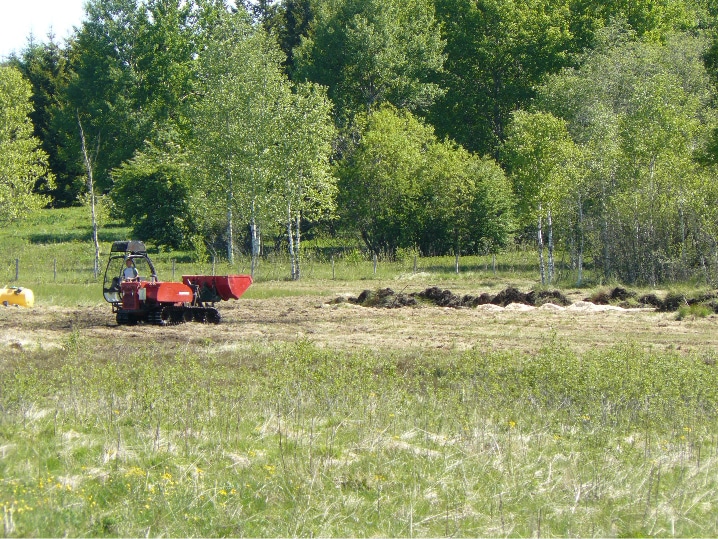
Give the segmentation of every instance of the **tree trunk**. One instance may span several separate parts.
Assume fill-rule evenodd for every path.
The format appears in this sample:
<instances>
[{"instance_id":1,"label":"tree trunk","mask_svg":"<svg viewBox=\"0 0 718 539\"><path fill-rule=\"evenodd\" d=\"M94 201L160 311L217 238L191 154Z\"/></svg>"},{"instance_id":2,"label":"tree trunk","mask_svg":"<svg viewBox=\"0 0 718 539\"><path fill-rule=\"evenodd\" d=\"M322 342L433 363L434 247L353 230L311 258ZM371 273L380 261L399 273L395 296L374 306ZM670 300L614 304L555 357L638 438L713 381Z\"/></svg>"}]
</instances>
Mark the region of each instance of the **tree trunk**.
<instances>
[{"instance_id":1,"label":"tree trunk","mask_svg":"<svg viewBox=\"0 0 718 539\"><path fill-rule=\"evenodd\" d=\"M287 228L288 246L290 258L291 266L291 271L290 275L292 280L298 280L298 268L294 240L294 239L291 208L291 204L287 203Z\"/></svg>"},{"instance_id":2,"label":"tree trunk","mask_svg":"<svg viewBox=\"0 0 718 539\"><path fill-rule=\"evenodd\" d=\"M301 273L300 266L300 257L301 227L301 212L297 212L296 217L296 240L295 244L296 250L296 280L300 280Z\"/></svg>"},{"instance_id":3,"label":"tree trunk","mask_svg":"<svg viewBox=\"0 0 718 539\"><path fill-rule=\"evenodd\" d=\"M547 223L548 245L548 284L552 284L554 280L554 271L555 267L554 258L554 245L553 240L552 217L552 213L549 208L547 215Z\"/></svg>"},{"instance_id":4,"label":"tree trunk","mask_svg":"<svg viewBox=\"0 0 718 539\"><path fill-rule=\"evenodd\" d=\"M578 233L578 271L577 286L581 286L583 279L583 253L584 249L583 226L583 214L582 201L579 196L579 203L578 208L579 212Z\"/></svg>"},{"instance_id":5,"label":"tree trunk","mask_svg":"<svg viewBox=\"0 0 718 539\"><path fill-rule=\"evenodd\" d=\"M540 213L538 217L537 228L537 239L538 249L540 268L541 284L544 285L545 283L544 251L544 246L542 230L542 219Z\"/></svg>"},{"instance_id":6,"label":"tree trunk","mask_svg":"<svg viewBox=\"0 0 718 539\"><path fill-rule=\"evenodd\" d=\"M96 202L94 190L93 165L94 158L99 151L99 136L97 142L97 146L94 157L88 154L84 132L78 111L77 116L81 139L81 147L87 175L87 187L90 198L92 231L92 238L95 249L94 266L94 277L97 278L99 273L99 265L100 249L98 237L98 225L96 215Z\"/></svg>"},{"instance_id":7,"label":"tree trunk","mask_svg":"<svg viewBox=\"0 0 718 539\"><path fill-rule=\"evenodd\" d=\"M608 278L611 271L611 256L609 246L609 233L608 210L606 186L605 182L602 182L602 188L601 207L602 215L601 232L603 247L603 272L604 278ZM613 171L612 173L611 172L613 178Z\"/></svg>"},{"instance_id":8,"label":"tree trunk","mask_svg":"<svg viewBox=\"0 0 718 539\"><path fill-rule=\"evenodd\" d=\"M227 257L230 265L234 265L234 256L233 217L233 184L231 171L228 171L228 185L227 208Z\"/></svg>"},{"instance_id":9,"label":"tree trunk","mask_svg":"<svg viewBox=\"0 0 718 539\"><path fill-rule=\"evenodd\" d=\"M256 222L256 215L255 202L252 200L250 225L251 239L251 247L252 251L251 256L251 274L253 277L256 267L261 247L261 240L259 228Z\"/></svg>"}]
</instances>

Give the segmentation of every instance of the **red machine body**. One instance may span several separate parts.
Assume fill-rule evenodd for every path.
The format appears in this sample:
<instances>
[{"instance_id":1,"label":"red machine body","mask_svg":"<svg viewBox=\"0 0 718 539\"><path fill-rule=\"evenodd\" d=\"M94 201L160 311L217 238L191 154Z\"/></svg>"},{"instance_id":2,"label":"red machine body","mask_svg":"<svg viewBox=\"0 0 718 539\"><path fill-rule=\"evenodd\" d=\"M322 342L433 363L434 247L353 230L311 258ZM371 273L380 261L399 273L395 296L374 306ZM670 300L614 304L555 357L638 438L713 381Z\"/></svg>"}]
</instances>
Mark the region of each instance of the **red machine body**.
<instances>
[{"instance_id":1,"label":"red machine body","mask_svg":"<svg viewBox=\"0 0 718 539\"><path fill-rule=\"evenodd\" d=\"M126 281L121 283L122 309L139 310L144 302L156 303L177 306L187 303L192 303L194 298L193 290L188 286L182 283L170 282Z\"/></svg>"},{"instance_id":2,"label":"red machine body","mask_svg":"<svg viewBox=\"0 0 718 539\"><path fill-rule=\"evenodd\" d=\"M111 255L105 274L103 293L106 300L112 305L118 324L134 324L142 322L158 325L174 324L188 321L219 323L221 316L214 306L216 302L239 298L253 282L250 275L235 275L213 276L202 275L182 276L182 282L163 282L158 280L152 261L148 257L143 243L136 241L114 242L110 253L123 253Z\"/></svg>"},{"instance_id":3,"label":"red machine body","mask_svg":"<svg viewBox=\"0 0 718 539\"><path fill-rule=\"evenodd\" d=\"M248 275L205 276L192 275L194 276L182 276L183 283L189 286L195 285L200 287L200 291L205 290L211 290L216 291L221 300L226 301L230 299L238 299L249 287L252 283L252 278Z\"/></svg>"}]
</instances>

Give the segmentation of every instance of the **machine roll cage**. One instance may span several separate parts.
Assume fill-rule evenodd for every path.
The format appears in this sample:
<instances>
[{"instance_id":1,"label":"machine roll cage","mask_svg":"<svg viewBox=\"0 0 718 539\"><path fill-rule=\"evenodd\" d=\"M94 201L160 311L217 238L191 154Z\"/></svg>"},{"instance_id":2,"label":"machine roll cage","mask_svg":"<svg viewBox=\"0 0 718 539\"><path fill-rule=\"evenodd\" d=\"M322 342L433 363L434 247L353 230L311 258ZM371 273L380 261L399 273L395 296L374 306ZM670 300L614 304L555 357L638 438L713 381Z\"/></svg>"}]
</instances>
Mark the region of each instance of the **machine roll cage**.
<instances>
[{"instance_id":1,"label":"machine roll cage","mask_svg":"<svg viewBox=\"0 0 718 539\"><path fill-rule=\"evenodd\" d=\"M103 285L103 295L105 300L114 306L121 303L120 290L120 284L125 260L130 259L134 261L141 260L147 264L150 270L149 279L153 282L158 282L157 273L154 265L148 255L146 247L142 241L132 240L130 241L117 241L113 242L110 252L111 254L106 267ZM140 275L142 281L147 279ZM118 263L121 259L122 263Z\"/></svg>"}]
</instances>

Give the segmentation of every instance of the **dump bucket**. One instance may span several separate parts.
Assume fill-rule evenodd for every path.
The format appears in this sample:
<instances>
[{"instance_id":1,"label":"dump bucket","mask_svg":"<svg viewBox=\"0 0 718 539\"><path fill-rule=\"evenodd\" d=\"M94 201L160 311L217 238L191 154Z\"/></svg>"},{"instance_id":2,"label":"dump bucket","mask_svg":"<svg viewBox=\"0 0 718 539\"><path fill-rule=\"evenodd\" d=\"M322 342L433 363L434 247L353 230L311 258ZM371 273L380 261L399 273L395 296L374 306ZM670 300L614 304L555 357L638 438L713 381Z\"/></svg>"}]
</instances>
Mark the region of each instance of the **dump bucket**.
<instances>
[{"instance_id":1,"label":"dump bucket","mask_svg":"<svg viewBox=\"0 0 718 539\"><path fill-rule=\"evenodd\" d=\"M206 302L210 302L233 299L238 299L249 287L253 283L251 275L202 276L196 276L183 276L182 279L187 286L199 286L199 301Z\"/></svg>"},{"instance_id":2,"label":"dump bucket","mask_svg":"<svg viewBox=\"0 0 718 539\"><path fill-rule=\"evenodd\" d=\"M31 289L18 287L4 287L0 289L0 304L5 305L16 305L26 307L32 307L34 304L34 295Z\"/></svg>"}]
</instances>

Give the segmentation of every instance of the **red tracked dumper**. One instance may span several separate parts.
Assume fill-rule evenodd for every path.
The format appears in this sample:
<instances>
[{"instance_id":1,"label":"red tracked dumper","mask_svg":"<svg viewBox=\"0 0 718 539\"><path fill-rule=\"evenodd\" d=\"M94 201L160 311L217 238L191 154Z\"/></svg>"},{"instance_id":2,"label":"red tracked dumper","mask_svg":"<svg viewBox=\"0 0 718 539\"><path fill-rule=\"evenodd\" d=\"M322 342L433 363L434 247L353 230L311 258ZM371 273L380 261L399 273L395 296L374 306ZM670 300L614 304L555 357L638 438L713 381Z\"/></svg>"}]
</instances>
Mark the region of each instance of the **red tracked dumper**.
<instances>
[{"instance_id":1,"label":"red tracked dumper","mask_svg":"<svg viewBox=\"0 0 718 539\"><path fill-rule=\"evenodd\" d=\"M144 243L140 241L117 241L112 244L110 258L106 269L103 286L104 299L111 304L119 325L133 325L141 322L157 325L177 324L187 322L219 323L221 319L220 312L213 306L216 302L239 298L253 282L250 275L236 275L214 276L201 275L183 276L181 283L159 281L153 264L147 253Z\"/></svg>"}]
</instances>

